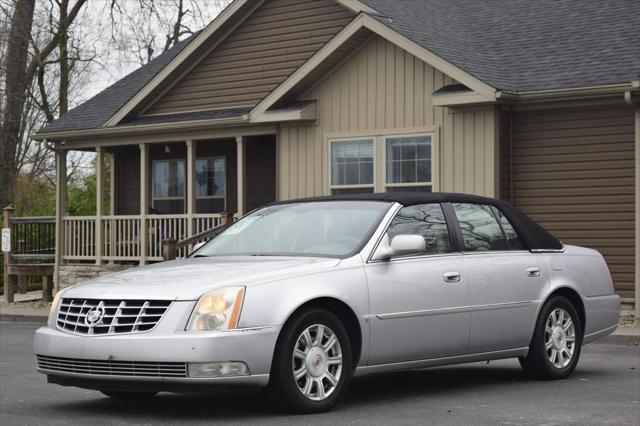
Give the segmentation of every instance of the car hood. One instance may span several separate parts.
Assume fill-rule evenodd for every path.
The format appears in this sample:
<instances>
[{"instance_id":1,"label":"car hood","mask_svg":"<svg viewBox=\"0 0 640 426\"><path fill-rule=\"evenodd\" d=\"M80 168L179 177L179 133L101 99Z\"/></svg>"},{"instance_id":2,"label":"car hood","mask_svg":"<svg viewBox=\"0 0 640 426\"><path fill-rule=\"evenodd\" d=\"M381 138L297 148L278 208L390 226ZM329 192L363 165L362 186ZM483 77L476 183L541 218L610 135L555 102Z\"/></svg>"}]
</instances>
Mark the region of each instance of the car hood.
<instances>
[{"instance_id":1,"label":"car hood","mask_svg":"<svg viewBox=\"0 0 640 426\"><path fill-rule=\"evenodd\" d=\"M308 275L332 268L339 264L339 259L325 258L258 256L230 256L226 257L203 257L165 262L139 267L89 280L74 286L65 291L62 297L101 299L116 298L143 299L195 300L208 291L232 285L256 285L284 278Z\"/></svg>"}]
</instances>

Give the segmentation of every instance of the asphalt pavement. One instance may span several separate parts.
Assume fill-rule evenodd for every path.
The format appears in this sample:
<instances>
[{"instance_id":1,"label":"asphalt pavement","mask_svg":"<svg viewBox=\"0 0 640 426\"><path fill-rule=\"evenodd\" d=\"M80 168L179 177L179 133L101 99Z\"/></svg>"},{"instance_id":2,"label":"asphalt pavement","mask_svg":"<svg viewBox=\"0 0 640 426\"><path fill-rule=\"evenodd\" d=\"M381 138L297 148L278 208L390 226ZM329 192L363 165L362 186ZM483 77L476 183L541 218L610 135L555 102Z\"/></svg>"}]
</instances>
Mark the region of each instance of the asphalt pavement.
<instances>
[{"instance_id":1,"label":"asphalt pavement","mask_svg":"<svg viewBox=\"0 0 640 426\"><path fill-rule=\"evenodd\" d=\"M594 343L584 347L580 363L570 379L553 382L530 381L522 373L516 360L506 360L368 376L355 379L342 403L333 412L308 416L284 415L274 410L259 390L226 389L205 395L182 395L163 393L148 401L119 402L106 398L97 392L46 384L46 377L36 372L32 348L32 336L37 324L0 323L0 426L16 425L177 424L248 424L271 425L318 424L336 425L413 424L473 425L564 424L591 425L640 425L640 347Z\"/></svg>"}]
</instances>

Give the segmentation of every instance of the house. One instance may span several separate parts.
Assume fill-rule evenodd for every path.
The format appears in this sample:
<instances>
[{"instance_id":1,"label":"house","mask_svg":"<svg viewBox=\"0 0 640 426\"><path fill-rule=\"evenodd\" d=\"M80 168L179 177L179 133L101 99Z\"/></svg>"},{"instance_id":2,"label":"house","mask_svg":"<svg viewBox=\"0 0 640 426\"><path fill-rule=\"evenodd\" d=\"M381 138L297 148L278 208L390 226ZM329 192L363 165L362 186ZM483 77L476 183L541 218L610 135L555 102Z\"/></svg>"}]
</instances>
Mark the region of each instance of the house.
<instances>
[{"instance_id":1,"label":"house","mask_svg":"<svg viewBox=\"0 0 640 426\"><path fill-rule=\"evenodd\" d=\"M37 132L33 138L55 142L58 174L56 285L65 286L75 275L99 273L127 264L160 261L160 241L165 238L183 238L221 223L222 211L239 215L270 201L337 193L392 191L458 191L508 199L564 241L596 248L607 257L618 292L627 306L639 305L639 268L640 36L640 2L629 0L586 2L538 0L491 0L472 2L460 0L235 0L207 27ZM76 217L65 209L65 155L72 150L96 151L99 188L96 217ZM105 157L112 168L110 212L103 209Z\"/></svg>"}]
</instances>

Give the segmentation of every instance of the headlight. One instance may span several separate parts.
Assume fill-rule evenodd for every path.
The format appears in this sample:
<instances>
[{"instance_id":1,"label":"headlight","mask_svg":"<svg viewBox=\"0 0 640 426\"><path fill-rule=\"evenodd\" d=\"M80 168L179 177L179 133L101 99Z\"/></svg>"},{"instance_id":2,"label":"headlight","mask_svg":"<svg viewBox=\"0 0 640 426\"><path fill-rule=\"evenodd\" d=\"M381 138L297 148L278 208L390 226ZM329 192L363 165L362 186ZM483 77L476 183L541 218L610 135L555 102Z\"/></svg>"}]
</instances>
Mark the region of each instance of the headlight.
<instances>
[{"instance_id":1,"label":"headlight","mask_svg":"<svg viewBox=\"0 0 640 426\"><path fill-rule=\"evenodd\" d=\"M49 327L53 327L55 322L55 317L60 300L62 293L67 290L65 289L66 290L61 290L57 292L51 304L50 310L48 318L47 324Z\"/></svg>"},{"instance_id":2,"label":"headlight","mask_svg":"<svg viewBox=\"0 0 640 426\"><path fill-rule=\"evenodd\" d=\"M237 326L243 302L245 287L229 287L210 292L201 296L191 316L187 327L187 331L214 331L235 329Z\"/></svg>"}]
</instances>

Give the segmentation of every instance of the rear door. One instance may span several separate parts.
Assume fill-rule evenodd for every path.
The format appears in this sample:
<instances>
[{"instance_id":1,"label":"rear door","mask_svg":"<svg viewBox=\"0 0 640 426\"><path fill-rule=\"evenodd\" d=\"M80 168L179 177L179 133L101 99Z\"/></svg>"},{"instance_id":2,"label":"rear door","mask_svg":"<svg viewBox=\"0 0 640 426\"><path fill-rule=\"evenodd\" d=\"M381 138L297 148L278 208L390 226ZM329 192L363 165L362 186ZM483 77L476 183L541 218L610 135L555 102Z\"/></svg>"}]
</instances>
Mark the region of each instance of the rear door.
<instances>
[{"instance_id":1,"label":"rear door","mask_svg":"<svg viewBox=\"0 0 640 426\"><path fill-rule=\"evenodd\" d=\"M369 288L371 319L371 341L370 364L380 364L467 354L469 339L469 290L460 253L455 251L441 205L438 202L401 208L388 227L386 238L390 239L399 234L419 234L425 238L427 249L421 254L394 258L386 261L370 261L365 266Z\"/></svg>"},{"instance_id":2,"label":"rear door","mask_svg":"<svg viewBox=\"0 0 640 426\"><path fill-rule=\"evenodd\" d=\"M468 271L468 278L470 294L470 338L469 353L478 353L517 348L528 347L539 299L549 279L548 261L545 254L536 254L524 249L513 227L497 208L488 205L464 203L452 203L459 226L464 248L464 269Z\"/></svg>"}]
</instances>

